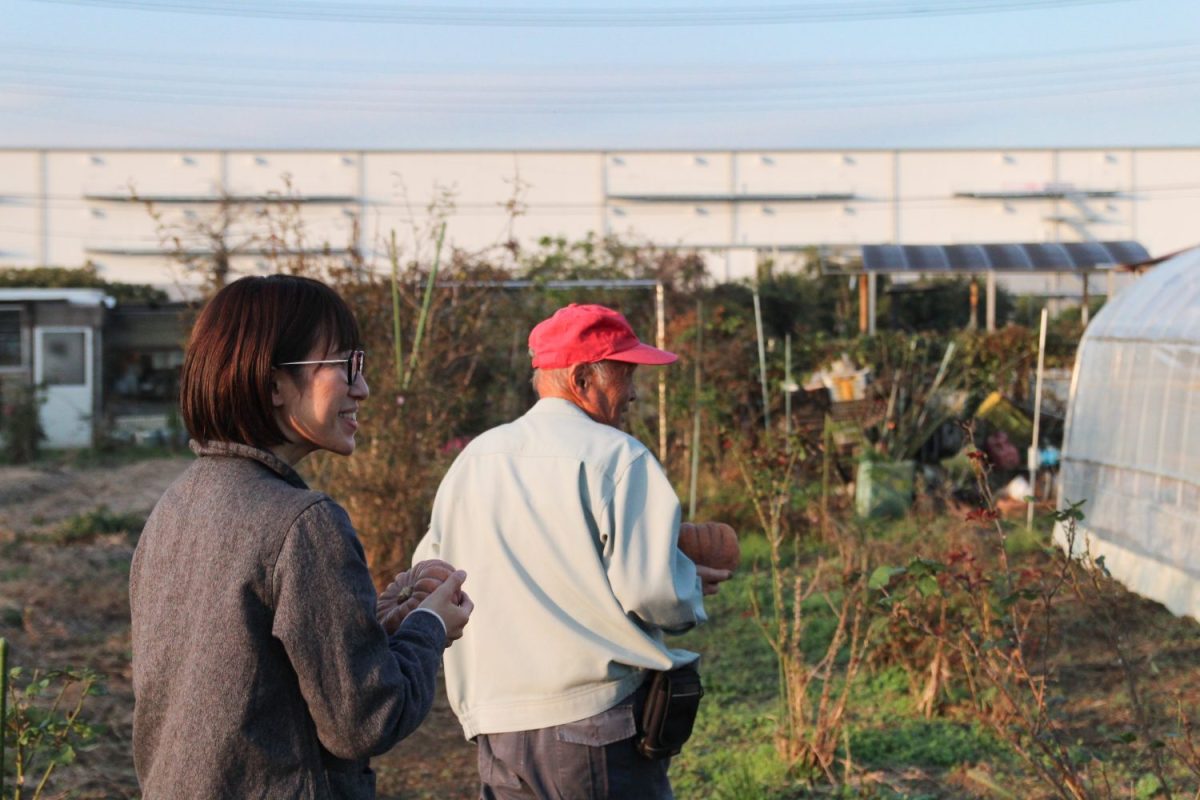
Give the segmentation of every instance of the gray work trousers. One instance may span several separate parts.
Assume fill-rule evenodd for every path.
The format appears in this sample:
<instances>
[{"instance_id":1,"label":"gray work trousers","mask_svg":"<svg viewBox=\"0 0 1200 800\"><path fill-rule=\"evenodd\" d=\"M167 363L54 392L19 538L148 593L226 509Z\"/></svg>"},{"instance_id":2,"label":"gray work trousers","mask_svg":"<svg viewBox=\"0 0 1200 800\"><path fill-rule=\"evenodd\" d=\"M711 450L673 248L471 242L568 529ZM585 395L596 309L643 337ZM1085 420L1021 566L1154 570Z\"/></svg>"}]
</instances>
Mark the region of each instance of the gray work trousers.
<instances>
[{"instance_id":1,"label":"gray work trousers","mask_svg":"<svg viewBox=\"0 0 1200 800\"><path fill-rule=\"evenodd\" d=\"M638 753L634 743L636 735L635 713L640 714L645 691L645 687L614 707L584 720L536 730L477 735L481 800L675 800L667 774L669 759L650 760Z\"/></svg>"}]
</instances>

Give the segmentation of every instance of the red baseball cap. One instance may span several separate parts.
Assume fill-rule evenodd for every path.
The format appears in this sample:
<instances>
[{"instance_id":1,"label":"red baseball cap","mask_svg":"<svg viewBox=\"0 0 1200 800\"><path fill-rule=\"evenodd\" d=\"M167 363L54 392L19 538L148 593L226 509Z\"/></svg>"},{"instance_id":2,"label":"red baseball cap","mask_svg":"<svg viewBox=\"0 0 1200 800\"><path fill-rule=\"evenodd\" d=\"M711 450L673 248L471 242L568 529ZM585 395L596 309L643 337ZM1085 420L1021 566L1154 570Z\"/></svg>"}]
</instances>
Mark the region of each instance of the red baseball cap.
<instances>
[{"instance_id":1,"label":"red baseball cap","mask_svg":"<svg viewBox=\"0 0 1200 800\"><path fill-rule=\"evenodd\" d=\"M676 354L641 343L623 315L616 311L599 305L569 304L535 326L530 334L528 342L534 369L559 369L583 363L592 363L608 359L636 364L657 365L671 364L677 360Z\"/></svg>"}]
</instances>

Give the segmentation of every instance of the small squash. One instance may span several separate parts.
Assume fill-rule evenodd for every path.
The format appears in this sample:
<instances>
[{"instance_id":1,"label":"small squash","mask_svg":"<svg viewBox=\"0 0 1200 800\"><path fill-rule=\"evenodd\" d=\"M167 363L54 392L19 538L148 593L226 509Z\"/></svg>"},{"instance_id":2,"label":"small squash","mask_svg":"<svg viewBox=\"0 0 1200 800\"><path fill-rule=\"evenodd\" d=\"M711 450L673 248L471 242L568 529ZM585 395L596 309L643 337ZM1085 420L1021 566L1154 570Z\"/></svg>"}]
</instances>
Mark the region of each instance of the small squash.
<instances>
[{"instance_id":1,"label":"small squash","mask_svg":"<svg viewBox=\"0 0 1200 800\"><path fill-rule=\"evenodd\" d=\"M377 598L376 615L377 619L390 636L395 632L405 617L416 608L454 572L454 568L445 561L434 559L420 562L409 569L398 574Z\"/></svg>"},{"instance_id":2,"label":"small squash","mask_svg":"<svg viewBox=\"0 0 1200 800\"><path fill-rule=\"evenodd\" d=\"M700 565L718 569L735 570L740 560L740 549L736 532L727 524L719 522L689 523L684 521L680 527L678 546L691 560Z\"/></svg>"}]
</instances>

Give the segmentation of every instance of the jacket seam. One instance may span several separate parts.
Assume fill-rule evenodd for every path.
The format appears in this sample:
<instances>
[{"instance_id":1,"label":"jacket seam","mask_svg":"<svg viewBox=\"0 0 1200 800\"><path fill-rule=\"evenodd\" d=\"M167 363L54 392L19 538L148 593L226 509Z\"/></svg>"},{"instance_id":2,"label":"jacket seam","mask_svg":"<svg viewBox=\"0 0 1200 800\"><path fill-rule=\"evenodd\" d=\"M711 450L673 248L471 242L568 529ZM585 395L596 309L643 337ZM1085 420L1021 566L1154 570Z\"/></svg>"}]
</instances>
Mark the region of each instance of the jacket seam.
<instances>
[{"instance_id":1,"label":"jacket seam","mask_svg":"<svg viewBox=\"0 0 1200 800\"><path fill-rule=\"evenodd\" d=\"M268 575L268 591L271 598L273 612L278 610L277 597L275 588L277 567L282 551L286 547L300 520L309 510L318 505L326 503L333 503L332 499L327 496L319 494L297 512L288 526L284 535L280 540L269 566Z\"/></svg>"}]
</instances>

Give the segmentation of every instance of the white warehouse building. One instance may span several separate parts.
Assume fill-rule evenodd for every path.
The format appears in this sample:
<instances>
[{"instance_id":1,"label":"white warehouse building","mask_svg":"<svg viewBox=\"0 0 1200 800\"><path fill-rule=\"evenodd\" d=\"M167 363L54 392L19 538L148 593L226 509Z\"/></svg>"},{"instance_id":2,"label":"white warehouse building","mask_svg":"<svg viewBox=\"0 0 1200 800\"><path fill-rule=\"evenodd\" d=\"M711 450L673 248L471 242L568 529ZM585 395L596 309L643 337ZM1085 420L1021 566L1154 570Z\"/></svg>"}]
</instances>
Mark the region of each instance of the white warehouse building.
<instances>
[{"instance_id":1,"label":"white warehouse building","mask_svg":"<svg viewBox=\"0 0 1200 800\"><path fill-rule=\"evenodd\" d=\"M866 245L923 245L1135 241L1155 256L1196 244L1192 224L1200 215L1200 148L1104 149L761 151L335 151L0 149L0 266L96 266L105 279L180 288L159 228L142 201L151 201L169 227L210 216L224 197L240 203L269 202L288 188L298 198L309 242L354 247L381 264L388 232L406 233L423 224L429 205L445 194L453 199L446 240L469 250L514 239L526 246L543 236L574 238L612 234L662 246L703 250L717 280L752 276L758 259L821 246L844 253ZM1001 277L1015 291L1077 297L1083 288L1076 274L1032 273ZM262 254L246 247L235 260L234 271L259 272L266 267ZM1112 279L1094 282L1090 291L1102 294L1117 287Z\"/></svg>"}]
</instances>

